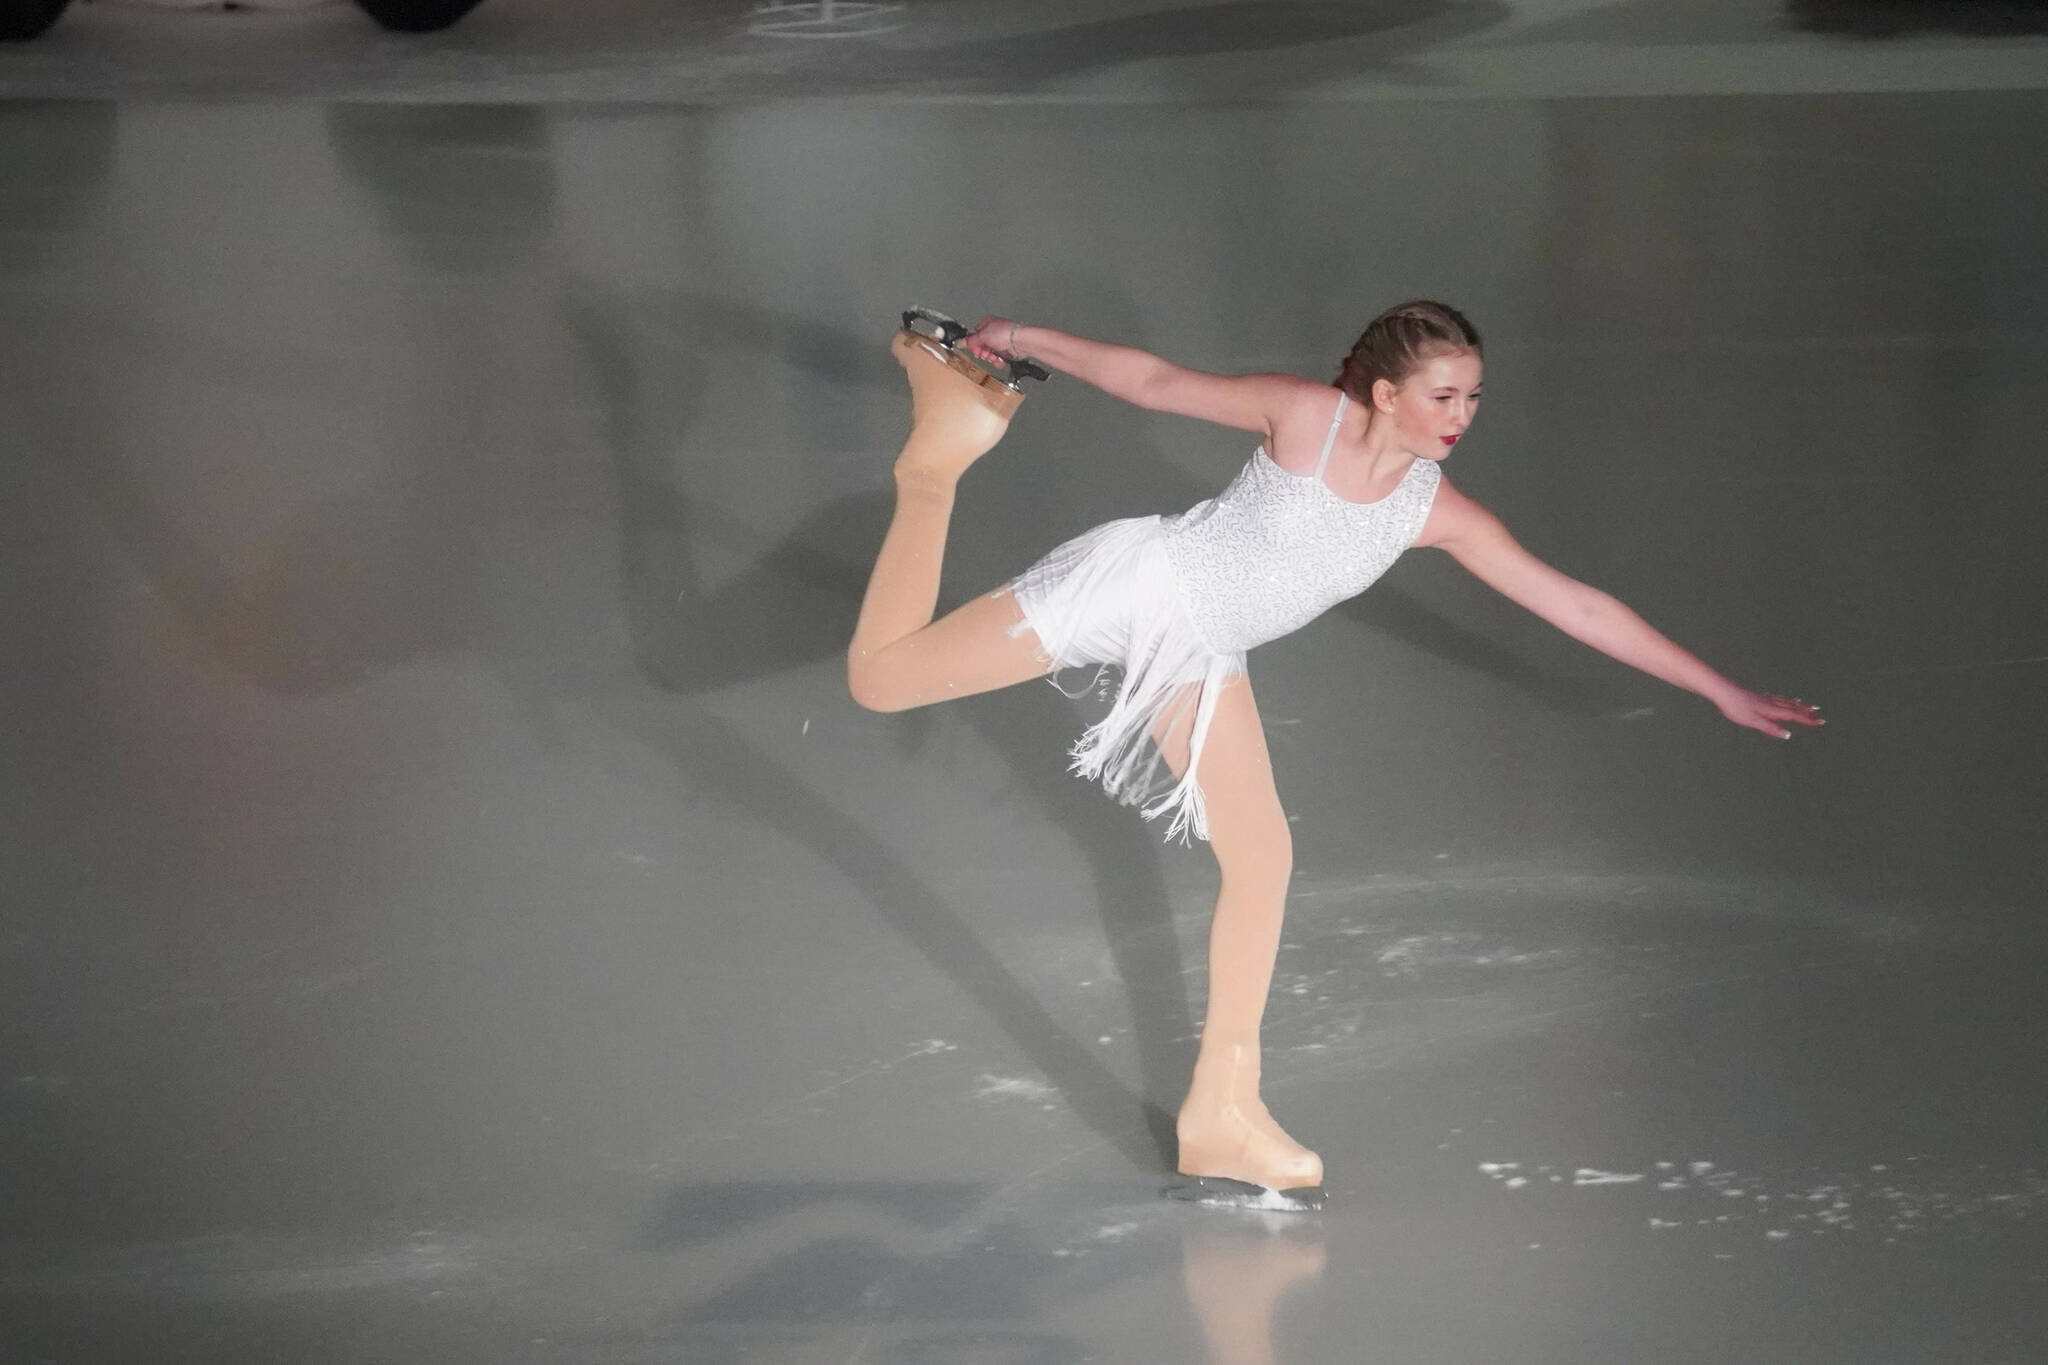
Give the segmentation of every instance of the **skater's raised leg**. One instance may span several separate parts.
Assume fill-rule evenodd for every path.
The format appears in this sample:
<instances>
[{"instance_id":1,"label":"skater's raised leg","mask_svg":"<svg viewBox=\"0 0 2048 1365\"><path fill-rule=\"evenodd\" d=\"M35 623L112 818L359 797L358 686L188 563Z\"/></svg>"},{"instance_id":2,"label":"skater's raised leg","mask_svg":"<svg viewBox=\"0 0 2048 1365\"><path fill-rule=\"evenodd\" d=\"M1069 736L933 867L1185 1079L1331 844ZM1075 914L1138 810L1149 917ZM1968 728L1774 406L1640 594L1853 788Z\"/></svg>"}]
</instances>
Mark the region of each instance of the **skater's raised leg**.
<instances>
[{"instance_id":1,"label":"skater's raised leg","mask_svg":"<svg viewBox=\"0 0 2048 1365\"><path fill-rule=\"evenodd\" d=\"M873 710L898 711L995 688L1043 675L1048 668L1035 633L1019 626L1022 617L1007 588L978 598L934 624L944 552L958 481L970 466L1002 438L1016 404L1012 397L968 378L935 344L905 329L892 342L892 352L907 373L912 393L912 429L895 463L896 509L868 584L848 655L848 684L855 701Z\"/></svg>"},{"instance_id":2,"label":"skater's raised leg","mask_svg":"<svg viewBox=\"0 0 2048 1365\"><path fill-rule=\"evenodd\" d=\"M1179 1172L1190 1177L1223 1179L1284 1191L1321 1185L1321 1158L1292 1139L1269 1114L1260 1097L1261 1025L1277 955L1292 857L1290 830L1278 796L1252 690L1242 674L1230 676L1219 693L1196 773L1206 806L1211 845L1222 876L1209 939L1208 1004L1194 1076L1178 1116ZM1162 735L1162 749L1177 768L1184 763L1191 708L1184 708Z\"/></svg>"}]
</instances>

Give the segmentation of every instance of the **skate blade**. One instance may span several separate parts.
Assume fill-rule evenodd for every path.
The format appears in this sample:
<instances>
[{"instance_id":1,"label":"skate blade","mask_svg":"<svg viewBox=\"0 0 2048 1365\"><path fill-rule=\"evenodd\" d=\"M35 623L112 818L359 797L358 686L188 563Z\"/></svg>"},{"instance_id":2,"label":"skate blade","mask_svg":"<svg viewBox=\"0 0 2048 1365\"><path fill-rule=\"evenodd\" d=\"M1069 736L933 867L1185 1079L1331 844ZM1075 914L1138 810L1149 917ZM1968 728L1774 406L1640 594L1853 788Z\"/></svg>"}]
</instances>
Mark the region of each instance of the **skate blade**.
<instances>
[{"instance_id":1,"label":"skate blade","mask_svg":"<svg viewBox=\"0 0 2048 1365\"><path fill-rule=\"evenodd\" d=\"M1320 1211L1326 1205L1327 1193L1322 1186L1299 1187L1283 1190L1222 1177L1180 1175L1167 1192L1170 1197L1211 1207L1224 1207L1266 1212L1298 1213Z\"/></svg>"}]
</instances>

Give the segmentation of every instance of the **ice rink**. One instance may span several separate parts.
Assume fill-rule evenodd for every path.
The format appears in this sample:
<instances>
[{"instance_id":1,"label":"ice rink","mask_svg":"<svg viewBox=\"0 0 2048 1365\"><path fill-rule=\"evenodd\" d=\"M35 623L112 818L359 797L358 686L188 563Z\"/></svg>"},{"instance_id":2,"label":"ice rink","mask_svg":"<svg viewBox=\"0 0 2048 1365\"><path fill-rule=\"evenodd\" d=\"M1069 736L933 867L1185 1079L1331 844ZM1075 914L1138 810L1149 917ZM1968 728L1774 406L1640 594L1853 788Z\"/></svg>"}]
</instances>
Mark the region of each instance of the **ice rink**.
<instances>
[{"instance_id":1,"label":"ice rink","mask_svg":"<svg viewBox=\"0 0 2048 1365\"><path fill-rule=\"evenodd\" d=\"M797 35L751 3L491 0L446 34L405 40L347 8L180 15L98 2L0 60L0 1353L7 1362L1447 1365L2029 1365L2048 1357L2048 536L2048 14L2032 5L1543 0L914 1ZM1065 773L1064 752L1101 701L1038 684L899 716L848 700L843 651L883 527L909 401L885 346L904 306L1009 314L1214 369L1331 374L1367 318L1408 296L1444 297L1486 333L1488 401L1445 473L1563 571L1607 589L1737 681L1820 701L1828 729L1776 743L1551 631L1431 551L1250 663L1295 841L1294 893L1266 1026L1268 1103L1329 1165L1327 1209L1287 1216L1168 1200L1173 1115L1193 1059L1214 864ZM948 604L997 586L1059 540L1110 517L1181 510L1225 484L1253 442L1053 378L962 487L946 571Z\"/></svg>"}]
</instances>

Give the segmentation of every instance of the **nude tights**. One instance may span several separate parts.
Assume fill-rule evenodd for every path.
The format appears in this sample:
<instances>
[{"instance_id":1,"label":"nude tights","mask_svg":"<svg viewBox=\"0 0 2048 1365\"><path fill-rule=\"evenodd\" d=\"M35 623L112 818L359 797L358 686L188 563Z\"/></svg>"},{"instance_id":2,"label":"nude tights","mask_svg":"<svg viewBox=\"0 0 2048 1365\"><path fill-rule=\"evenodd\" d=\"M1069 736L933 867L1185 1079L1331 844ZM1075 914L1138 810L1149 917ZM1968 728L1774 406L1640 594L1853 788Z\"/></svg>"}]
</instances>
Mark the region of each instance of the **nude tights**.
<instances>
[{"instance_id":1,"label":"nude tights","mask_svg":"<svg viewBox=\"0 0 2048 1365\"><path fill-rule=\"evenodd\" d=\"M1179 1115L1180 1169L1189 1175L1220 1176L1281 1189L1320 1184L1321 1161L1279 1129L1260 1100L1260 1023L1271 984L1291 866L1291 843L1249 681L1239 674L1223 686L1205 743L1199 773L1221 882L1209 938L1209 1003L1193 1079ZM1007 588L982 596L934 622L944 550L958 479L1006 430L1007 420L990 411L967 382L900 335L893 350L909 376L913 397L912 431L896 462L897 505L866 590L848 655L849 689L868 708L894 712L1005 686L1046 674L1044 654ZM1154 737L1177 773L1186 770L1188 706Z\"/></svg>"}]
</instances>

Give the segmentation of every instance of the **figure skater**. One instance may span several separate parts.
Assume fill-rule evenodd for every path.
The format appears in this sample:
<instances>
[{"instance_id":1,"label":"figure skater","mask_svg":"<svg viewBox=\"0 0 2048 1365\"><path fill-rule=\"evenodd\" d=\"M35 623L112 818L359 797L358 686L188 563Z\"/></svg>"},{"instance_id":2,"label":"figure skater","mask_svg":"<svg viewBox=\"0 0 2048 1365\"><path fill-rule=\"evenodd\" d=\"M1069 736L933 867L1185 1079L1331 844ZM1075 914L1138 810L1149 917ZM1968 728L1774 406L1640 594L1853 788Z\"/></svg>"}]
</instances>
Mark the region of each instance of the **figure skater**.
<instances>
[{"instance_id":1,"label":"figure skater","mask_svg":"<svg viewBox=\"0 0 2048 1365\"><path fill-rule=\"evenodd\" d=\"M1490 511L1453 488L1438 468L1474 420L1482 381L1481 337L1459 311L1423 300L1388 309L1365 329L1330 385L1278 373L1229 376L1198 372L1138 350L992 316L970 330L918 309L891 345L912 389L912 430L895 463L896 508L863 599L847 662L850 692L862 707L895 712L1001 687L1079 665L1117 665L1122 674L1110 712L1076 743L1073 768L1177 835L1207 839L1221 872L1209 939L1207 1011L1190 1088L1177 1116L1178 1170L1209 1194L1252 1185L1307 1207L1320 1199L1322 1160L1282 1130L1260 1100L1260 1029L1281 934L1292 847L1244 661L1247 649L1290 632L1376 580L1411 544L1443 549L1480 580L1587 645L1712 702L1731 722L1780 738L1822 722L1815 706L1737 686L1652 628L1621 602L1552 568L1519 545ZM934 621L944 546L960 476L1000 440L1022 396L1014 378L1035 369L1025 357L1137 405L1262 434L1263 441L1224 492L1179 515L1114 520L1059 546L1011 582Z\"/></svg>"}]
</instances>

